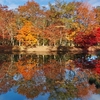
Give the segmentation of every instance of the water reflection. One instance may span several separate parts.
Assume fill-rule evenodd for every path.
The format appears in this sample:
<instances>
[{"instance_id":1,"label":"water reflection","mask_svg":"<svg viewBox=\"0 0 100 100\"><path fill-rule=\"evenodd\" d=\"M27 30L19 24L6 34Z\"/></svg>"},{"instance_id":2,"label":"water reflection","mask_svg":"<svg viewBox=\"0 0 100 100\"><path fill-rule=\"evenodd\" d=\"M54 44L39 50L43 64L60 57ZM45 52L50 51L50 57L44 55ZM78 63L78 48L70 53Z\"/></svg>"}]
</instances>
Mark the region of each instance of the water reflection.
<instances>
[{"instance_id":1,"label":"water reflection","mask_svg":"<svg viewBox=\"0 0 100 100\"><path fill-rule=\"evenodd\" d=\"M95 94L96 95L100 93L100 58L98 55L88 54L79 54L75 55L71 54L57 55L23 55L25 54L21 55L8 54L10 55L4 54L6 55L0 55L0 98L4 95L6 96L2 99L5 100L13 100L11 96L16 94L16 99L14 100L34 100L41 100L39 99L43 98L43 100L81 100L81 99L86 100L87 98L87 100L91 99L94 95ZM8 99L8 95L9 93L9 97Z\"/></svg>"}]
</instances>

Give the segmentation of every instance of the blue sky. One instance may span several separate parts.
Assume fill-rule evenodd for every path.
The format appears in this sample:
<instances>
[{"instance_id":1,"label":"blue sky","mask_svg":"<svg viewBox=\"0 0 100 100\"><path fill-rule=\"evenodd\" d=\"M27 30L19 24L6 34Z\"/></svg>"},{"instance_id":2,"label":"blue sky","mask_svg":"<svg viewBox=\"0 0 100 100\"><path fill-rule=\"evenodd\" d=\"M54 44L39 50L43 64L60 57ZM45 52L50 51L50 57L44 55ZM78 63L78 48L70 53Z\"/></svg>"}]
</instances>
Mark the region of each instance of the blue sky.
<instances>
[{"instance_id":1,"label":"blue sky","mask_svg":"<svg viewBox=\"0 0 100 100\"><path fill-rule=\"evenodd\" d=\"M24 5L24 2L25 4L28 0L0 0L0 4L5 5L6 5L10 8L8 9L13 9L18 7L20 5ZM33 0L36 2L40 4L41 7L43 5L48 6L48 2L54 3L55 0ZM100 0L87 0L92 6L96 6L95 7L100 5ZM74 1L72 0L64 0L68 2L66 3ZM82 1L80 0L74 0L77 1ZM30 1L32 0L29 0Z\"/></svg>"}]
</instances>

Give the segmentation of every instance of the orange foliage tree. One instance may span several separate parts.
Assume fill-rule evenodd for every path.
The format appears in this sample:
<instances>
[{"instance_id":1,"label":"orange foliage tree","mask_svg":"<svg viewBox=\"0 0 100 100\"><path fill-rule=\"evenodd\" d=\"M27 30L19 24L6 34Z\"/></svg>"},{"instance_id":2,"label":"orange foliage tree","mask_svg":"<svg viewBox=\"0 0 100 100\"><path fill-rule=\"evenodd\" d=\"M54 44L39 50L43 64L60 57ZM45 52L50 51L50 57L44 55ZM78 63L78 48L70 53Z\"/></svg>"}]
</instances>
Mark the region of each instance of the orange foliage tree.
<instances>
[{"instance_id":1,"label":"orange foliage tree","mask_svg":"<svg viewBox=\"0 0 100 100\"><path fill-rule=\"evenodd\" d=\"M63 79L61 77L63 76L65 71L64 70L64 66L59 64L57 61L53 60L52 59L51 63L44 64L42 67L44 71L46 77L50 78L51 79L58 80L56 81L61 81Z\"/></svg>"},{"instance_id":2,"label":"orange foliage tree","mask_svg":"<svg viewBox=\"0 0 100 100\"><path fill-rule=\"evenodd\" d=\"M13 39L15 31L16 30L15 25L15 20L13 11L9 10L8 11L8 6L2 6L0 3L0 35L1 41L3 38L3 45L6 40L7 44L9 42L7 42L9 39L14 46L14 37Z\"/></svg>"},{"instance_id":3,"label":"orange foliage tree","mask_svg":"<svg viewBox=\"0 0 100 100\"><path fill-rule=\"evenodd\" d=\"M39 68L37 68L36 64L37 66L37 64L35 59L29 58L27 60L27 57L23 57L19 60L17 60L19 61L15 63L15 66L17 66L18 70L16 71L23 75L24 79L28 80L32 79L35 74L36 76L37 70L41 69Z\"/></svg>"},{"instance_id":4,"label":"orange foliage tree","mask_svg":"<svg viewBox=\"0 0 100 100\"><path fill-rule=\"evenodd\" d=\"M38 29L40 28L35 28L32 24L31 22L26 22L24 26L19 30L18 31L18 35L16 37L18 41L22 42L22 45L27 46L32 46L36 45L37 41L37 34L41 33L42 32Z\"/></svg>"},{"instance_id":5,"label":"orange foliage tree","mask_svg":"<svg viewBox=\"0 0 100 100\"><path fill-rule=\"evenodd\" d=\"M42 10L40 10L40 7L38 3L37 3L33 0L29 1L27 1L26 4L23 5L18 7L18 9L17 9L21 17L20 18L20 19L24 24L27 20L30 21L34 24L37 24L38 18L40 18L40 16L42 12Z\"/></svg>"},{"instance_id":6,"label":"orange foliage tree","mask_svg":"<svg viewBox=\"0 0 100 100\"><path fill-rule=\"evenodd\" d=\"M87 2L83 2L79 7L77 10L77 20L79 23L80 26L81 24L84 25L84 28L80 29L80 31L82 31L86 33L86 34L90 32L94 27L95 24L95 28L98 27L98 23L96 21L96 13L95 8L94 8Z\"/></svg>"}]
</instances>

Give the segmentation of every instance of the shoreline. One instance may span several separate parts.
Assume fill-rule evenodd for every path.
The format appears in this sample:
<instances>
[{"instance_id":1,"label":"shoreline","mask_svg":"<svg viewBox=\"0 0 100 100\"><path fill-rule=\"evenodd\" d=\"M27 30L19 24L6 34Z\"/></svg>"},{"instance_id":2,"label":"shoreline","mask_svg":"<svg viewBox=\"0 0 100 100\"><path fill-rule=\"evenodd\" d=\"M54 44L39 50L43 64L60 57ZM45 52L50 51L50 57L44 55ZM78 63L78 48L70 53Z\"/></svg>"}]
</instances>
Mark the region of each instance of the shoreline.
<instances>
[{"instance_id":1,"label":"shoreline","mask_svg":"<svg viewBox=\"0 0 100 100\"><path fill-rule=\"evenodd\" d=\"M45 54L55 55L59 52L70 53L76 54L89 52L90 53L95 53L95 52L100 50L100 46L90 46L89 48L85 49L79 48L81 47L69 46L60 46L62 47L56 46L40 46L32 47L18 46L12 46L4 45L0 45L0 53L15 53L13 54L22 53L28 53L32 54L30 53L38 55L36 54L42 54L47 55Z\"/></svg>"}]
</instances>

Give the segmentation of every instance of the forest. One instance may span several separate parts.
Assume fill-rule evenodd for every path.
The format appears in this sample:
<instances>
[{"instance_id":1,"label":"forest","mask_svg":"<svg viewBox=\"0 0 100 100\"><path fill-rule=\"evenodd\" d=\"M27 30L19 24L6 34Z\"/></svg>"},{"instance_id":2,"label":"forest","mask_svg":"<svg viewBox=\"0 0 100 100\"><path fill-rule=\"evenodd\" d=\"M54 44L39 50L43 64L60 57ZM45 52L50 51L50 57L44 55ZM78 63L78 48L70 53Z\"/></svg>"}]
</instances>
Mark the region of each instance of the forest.
<instances>
[{"instance_id":1,"label":"forest","mask_svg":"<svg viewBox=\"0 0 100 100\"><path fill-rule=\"evenodd\" d=\"M44 6L41 7L38 3L33 0L31 0L20 6L14 10L9 10L8 6L0 4L0 94L7 99L2 100L7 100L9 96L10 100L39 100L48 96L47 100L66 100L64 99L86 100L95 94L100 95L100 51L97 52L83 52L79 54L70 52L50 52L50 54L46 52L41 52L46 46L53 48L57 46L60 47L60 46L64 47L63 50L70 47L82 47L85 51L89 47L94 46L98 46L100 50L100 6L94 7L87 2L88 1L83 2L75 1L67 3L63 0L55 0L55 3L48 3L49 7L47 8ZM1 52L5 49L12 49L12 47L17 47L14 49L18 49L18 47L24 47L34 49L39 47L43 48L37 52L28 53L18 52L14 53L8 52ZM81 51L78 48L77 51ZM36 98L40 97L40 99ZM14 99L11 98L14 97ZM22 99L21 97L22 94Z\"/></svg>"},{"instance_id":2,"label":"forest","mask_svg":"<svg viewBox=\"0 0 100 100\"><path fill-rule=\"evenodd\" d=\"M0 4L0 45L5 45L16 46L14 45L23 46L57 46L61 45L64 46L68 46L72 45L86 47L93 45L99 45L100 43L100 6L94 7L87 2L85 1L86 2L80 1L82 2L75 1L67 3L63 1L59 0L55 0L55 4L49 3L49 8L47 8L44 6L40 7L40 5L36 2L33 0L30 1L27 1L25 4L20 6L14 10L10 10L9 11L8 6Z\"/></svg>"}]
</instances>

